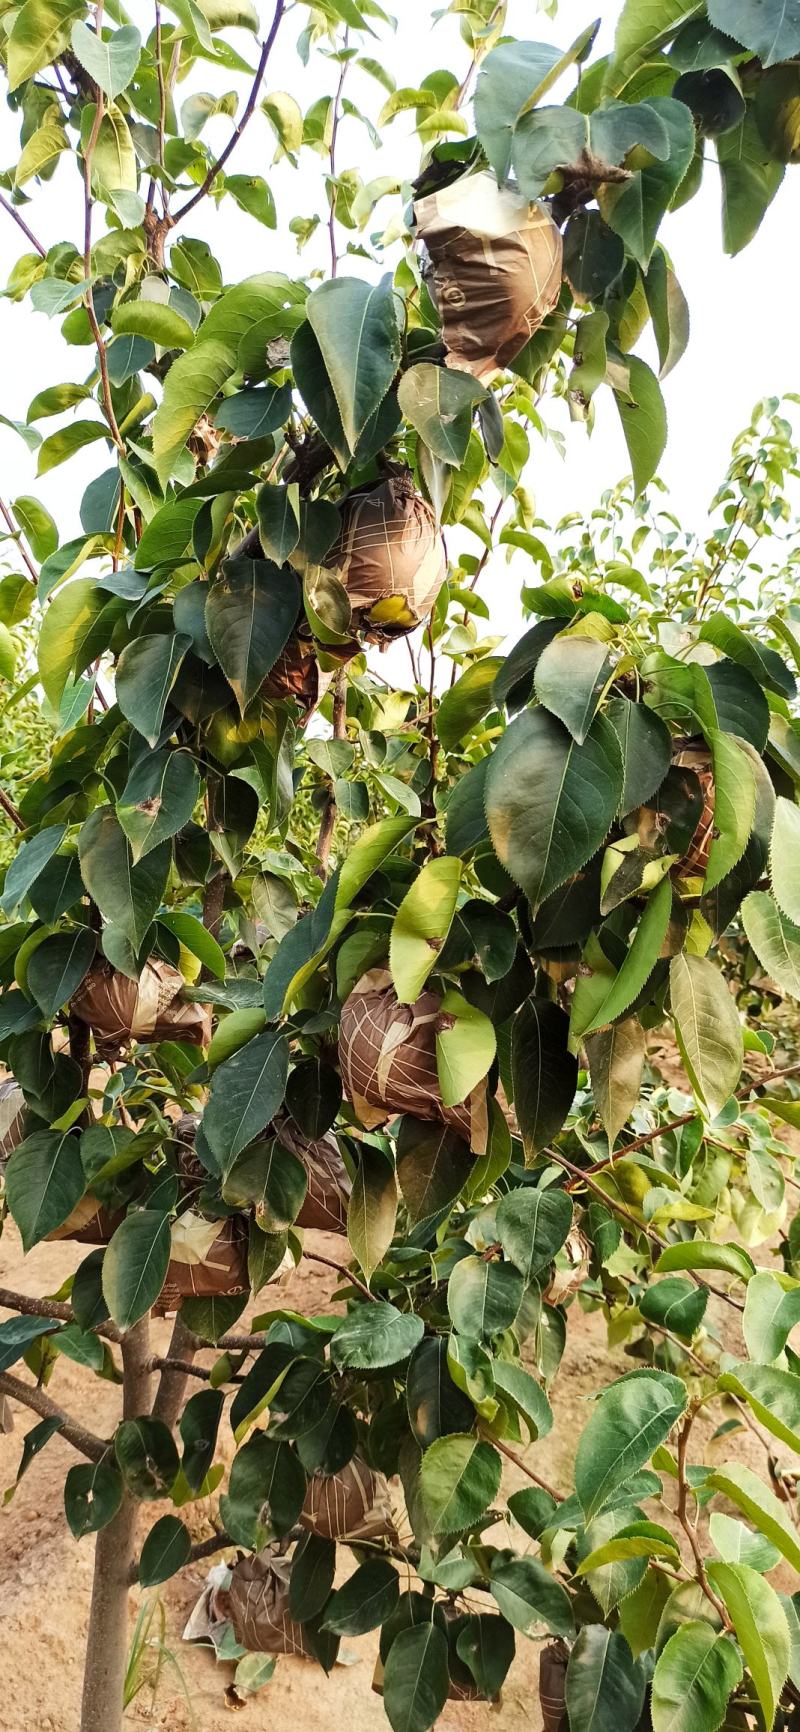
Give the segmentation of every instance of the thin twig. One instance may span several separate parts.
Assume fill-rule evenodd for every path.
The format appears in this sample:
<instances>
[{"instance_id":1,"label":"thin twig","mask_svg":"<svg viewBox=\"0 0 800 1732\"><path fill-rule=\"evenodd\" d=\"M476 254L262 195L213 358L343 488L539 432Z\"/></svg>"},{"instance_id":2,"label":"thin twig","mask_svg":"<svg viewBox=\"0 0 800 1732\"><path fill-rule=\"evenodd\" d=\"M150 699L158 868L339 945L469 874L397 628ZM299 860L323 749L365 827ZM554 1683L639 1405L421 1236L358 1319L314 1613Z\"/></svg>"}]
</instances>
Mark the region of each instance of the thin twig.
<instances>
[{"instance_id":1,"label":"thin twig","mask_svg":"<svg viewBox=\"0 0 800 1732\"><path fill-rule=\"evenodd\" d=\"M525 1461L494 1435L486 1433L487 1441L518 1468L530 1480L554 1499L558 1503L563 1501L562 1496L546 1481L529 1468Z\"/></svg>"},{"instance_id":2,"label":"thin twig","mask_svg":"<svg viewBox=\"0 0 800 1732\"><path fill-rule=\"evenodd\" d=\"M46 250L36 238L20 214L0 191L0 204L12 218L25 235L28 240L42 258L47 258Z\"/></svg>"},{"instance_id":3,"label":"thin twig","mask_svg":"<svg viewBox=\"0 0 800 1732\"><path fill-rule=\"evenodd\" d=\"M0 787L0 806L10 820L20 831L24 831L27 827L16 807L4 790Z\"/></svg>"},{"instance_id":4,"label":"thin twig","mask_svg":"<svg viewBox=\"0 0 800 1732\"><path fill-rule=\"evenodd\" d=\"M175 214L172 220L175 226L205 197L232 153L255 109L259 91L285 8L285 0L277 0L271 27L263 45L250 94L241 119L234 128L230 139L218 158L212 165L199 189Z\"/></svg>"},{"instance_id":5,"label":"thin twig","mask_svg":"<svg viewBox=\"0 0 800 1732\"><path fill-rule=\"evenodd\" d=\"M346 1280L348 1284L353 1286L372 1302L378 1302L377 1297L346 1265L319 1253L304 1249L303 1255L310 1260L320 1263L337 1271Z\"/></svg>"},{"instance_id":6,"label":"thin twig","mask_svg":"<svg viewBox=\"0 0 800 1732\"><path fill-rule=\"evenodd\" d=\"M698 1117L697 1108L655 1127L642 1134L614 1152L584 1169L577 1169L583 1178L603 1171L643 1148L655 1140L685 1126ZM782 1069L776 1069L749 1081L733 1094L732 1098L738 1101L746 1099L756 1090L787 1077L800 1073L800 1061Z\"/></svg>"},{"instance_id":7,"label":"thin twig","mask_svg":"<svg viewBox=\"0 0 800 1732\"><path fill-rule=\"evenodd\" d=\"M686 1474L686 1457L690 1433L697 1408L691 1407L679 1432L677 1457L678 1477L678 1498L676 1510L677 1519L687 1538L694 1558L698 1584L725 1626L730 1630L731 1624L723 1605L711 1588L706 1575L704 1560L695 1530L688 1516L688 1499L689 1489Z\"/></svg>"},{"instance_id":8,"label":"thin twig","mask_svg":"<svg viewBox=\"0 0 800 1732\"><path fill-rule=\"evenodd\" d=\"M0 1395L5 1395L30 1408L42 1418L58 1418L60 1422L60 1433L74 1448L94 1461L99 1461L106 1455L110 1447L108 1443L76 1422L56 1403L41 1390L25 1383L8 1373L1 1373L0 1378Z\"/></svg>"},{"instance_id":9,"label":"thin twig","mask_svg":"<svg viewBox=\"0 0 800 1732\"><path fill-rule=\"evenodd\" d=\"M207 1382L211 1375L209 1371L199 1367L190 1362L166 1356L151 1356L148 1362L149 1371L173 1371L179 1373L184 1377L193 1377Z\"/></svg>"},{"instance_id":10,"label":"thin twig","mask_svg":"<svg viewBox=\"0 0 800 1732\"><path fill-rule=\"evenodd\" d=\"M340 102L349 62L346 57L349 43L349 28L345 28L343 43L341 69L333 104L333 114L329 152L329 219L328 224L331 266L331 277L335 278L337 274L338 262L336 239L336 187L335 183L336 169L336 147L340 115Z\"/></svg>"},{"instance_id":11,"label":"thin twig","mask_svg":"<svg viewBox=\"0 0 800 1732\"><path fill-rule=\"evenodd\" d=\"M22 532L15 520L11 511L2 498L0 498L0 512L11 534L15 539L21 556L34 583L38 585L38 572L29 555L22 538Z\"/></svg>"}]
</instances>

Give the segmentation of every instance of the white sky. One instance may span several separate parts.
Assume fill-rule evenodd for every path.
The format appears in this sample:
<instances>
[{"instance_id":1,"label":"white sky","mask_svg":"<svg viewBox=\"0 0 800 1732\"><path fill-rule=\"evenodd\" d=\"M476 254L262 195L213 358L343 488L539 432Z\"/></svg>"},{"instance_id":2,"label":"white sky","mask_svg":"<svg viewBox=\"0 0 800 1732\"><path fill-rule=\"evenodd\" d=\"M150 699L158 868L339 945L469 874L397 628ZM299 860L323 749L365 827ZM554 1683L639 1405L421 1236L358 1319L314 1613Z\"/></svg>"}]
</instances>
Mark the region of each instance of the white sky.
<instances>
[{"instance_id":1,"label":"white sky","mask_svg":"<svg viewBox=\"0 0 800 1732\"><path fill-rule=\"evenodd\" d=\"M799 260L796 185L791 171L756 240L734 261L721 250L719 176L710 162L701 194L661 229L691 307L692 335L688 354L664 385L671 432L661 471L680 515L702 533L708 501L724 471L732 437L747 420L756 398L800 388L795 287ZM229 283L264 268L303 273L327 263L327 237L323 225L299 258L287 225L293 215L325 214L324 161L311 151L302 152L300 173L272 164L275 136L258 110L230 162L231 171L260 173L271 182L278 208L278 231L268 231L240 213L228 197L217 210L208 199L191 215L185 231L209 240ZM567 510L589 510L603 488L617 482L629 467L613 399L601 391L593 436L568 422L564 406L551 406L548 418L568 435L566 463L549 447L535 443L528 479L540 515L553 522ZM30 400L46 384L86 377L92 351L67 347L60 338L59 321L0 299L1 411L23 420ZM395 0L398 32L364 44L364 52L383 59L399 83L416 85L430 69L446 66L462 77L469 59L453 18L432 26L429 0ZM0 493L8 500L23 492L38 495L55 516L63 540L79 531L79 501L86 485L106 464L95 445L38 481L35 460L13 433L0 426ZM382 152L374 152L362 126L348 118L340 126L337 168L357 167L365 179L388 172L414 175L420 155L409 115L400 115L384 132ZM82 198L75 161L65 157L46 186L29 185L34 195L24 214L45 247L65 238L81 244ZM317 95L332 89L339 70L316 53L305 70L294 48L308 12L297 0L282 25L264 89L293 91L305 111ZM521 38L546 39L565 47L594 16L602 0L562 0L556 21L539 14L533 0L510 0L508 30ZM200 61L177 99L202 89L219 93L247 82ZM348 75L347 92L374 120L385 97L375 80L357 71ZM0 209L0 279L28 244ZM0 162L9 166L18 154L18 120L4 104L0 110ZM219 151L232 123L221 116L210 123L203 137ZM151 7L135 0L128 10L144 36L153 23ZM227 37L254 65L256 46L247 32L234 31ZM500 627L512 625L499 584L484 583L483 593L500 604ZM610 45L620 6L614 0L595 52ZM383 201L367 230L375 233L392 215L393 200ZM516 598L517 586L502 560L496 569ZM354 259L341 269L369 275L367 262ZM103 211L96 211L95 234L102 233ZM47 434L61 423L53 419L41 425Z\"/></svg>"}]
</instances>

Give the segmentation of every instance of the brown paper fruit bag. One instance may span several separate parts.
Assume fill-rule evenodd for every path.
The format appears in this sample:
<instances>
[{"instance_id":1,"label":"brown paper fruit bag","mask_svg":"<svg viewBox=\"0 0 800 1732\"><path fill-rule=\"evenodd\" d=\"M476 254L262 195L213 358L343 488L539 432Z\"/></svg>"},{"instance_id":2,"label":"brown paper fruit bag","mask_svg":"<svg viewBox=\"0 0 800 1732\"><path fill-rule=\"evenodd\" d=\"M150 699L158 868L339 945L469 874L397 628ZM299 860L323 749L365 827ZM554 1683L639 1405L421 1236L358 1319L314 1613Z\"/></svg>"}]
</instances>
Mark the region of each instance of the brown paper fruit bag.
<instances>
[{"instance_id":1,"label":"brown paper fruit bag","mask_svg":"<svg viewBox=\"0 0 800 1732\"><path fill-rule=\"evenodd\" d=\"M342 530L325 560L346 589L356 625L380 642L410 632L431 613L446 574L446 558L443 540L429 504L415 491L411 475L403 472L366 491L351 494L342 506Z\"/></svg>"},{"instance_id":2,"label":"brown paper fruit bag","mask_svg":"<svg viewBox=\"0 0 800 1732\"><path fill-rule=\"evenodd\" d=\"M563 251L561 233L544 205L529 202L509 188L499 188L489 172L464 177L416 201L414 208L417 233L425 245L431 262L430 288L442 319L448 366L468 372L485 384L506 367L520 352L558 302L561 289Z\"/></svg>"},{"instance_id":3,"label":"brown paper fruit bag","mask_svg":"<svg viewBox=\"0 0 800 1732\"><path fill-rule=\"evenodd\" d=\"M426 988L413 1005L399 1005L389 972L378 968L362 976L342 1007L339 1043L340 1066L345 1091L363 1126L372 1130L396 1114L409 1114L421 1120L443 1120L466 1140L475 1154L485 1154L488 1130L487 1084L482 1081L463 1103L447 1108L443 1106L437 1071L435 1038L442 1001L435 992Z\"/></svg>"},{"instance_id":4,"label":"brown paper fruit bag","mask_svg":"<svg viewBox=\"0 0 800 1732\"><path fill-rule=\"evenodd\" d=\"M167 1040L207 1046L211 1037L211 1017L207 1006L184 1001L181 995L185 984L181 973L160 959L150 959L135 982L116 970L105 960L91 968L70 1003L71 1013L92 1028L98 1052L112 1055L132 1040L151 1043Z\"/></svg>"}]
</instances>

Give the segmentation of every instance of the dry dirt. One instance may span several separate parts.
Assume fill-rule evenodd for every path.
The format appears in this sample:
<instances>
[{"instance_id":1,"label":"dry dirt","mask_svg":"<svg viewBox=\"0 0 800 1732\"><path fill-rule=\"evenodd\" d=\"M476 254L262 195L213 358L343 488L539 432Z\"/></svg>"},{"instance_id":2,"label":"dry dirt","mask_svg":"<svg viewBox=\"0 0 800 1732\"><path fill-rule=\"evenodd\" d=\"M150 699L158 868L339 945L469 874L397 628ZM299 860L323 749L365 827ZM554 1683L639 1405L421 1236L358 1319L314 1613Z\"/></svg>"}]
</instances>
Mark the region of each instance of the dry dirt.
<instances>
[{"instance_id":1,"label":"dry dirt","mask_svg":"<svg viewBox=\"0 0 800 1732\"><path fill-rule=\"evenodd\" d=\"M0 1636L3 1665L0 1722L1 1732L78 1732L83 1653L92 1573L93 1540L73 1541L63 1514L62 1485L67 1468L78 1459L69 1445L56 1435L33 1464L9 1505L0 1512ZM238 1712L242 1729L292 1728L292 1732L326 1732L331 1725L353 1732L387 1732L381 1701L370 1689L377 1641L372 1636L347 1644L355 1664L337 1666L328 1679L315 1665L294 1659L280 1660L270 1685ZM148 1694L139 1695L127 1712L125 1732L142 1732L146 1724L176 1732L227 1732L234 1714L224 1699L233 1668L216 1663L209 1651L180 1642L183 1624L204 1582L208 1564L198 1564L162 1588L170 1649L175 1653L192 1707L191 1714L174 1670L165 1671L154 1704ZM607 1351L604 1319L598 1315L576 1318L568 1333L568 1349L554 1388L555 1434L529 1450L530 1464L559 1489L568 1486L570 1455L585 1422L585 1402L631 1362ZM491 1725L499 1732L540 1732L537 1686L539 1644L518 1636L517 1654L499 1705L449 1703L441 1719L442 1732L476 1732ZM84 1247L64 1242L40 1245L24 1260L14 1227L7 1226L0 1243L0 1283L30 1294L54 1293L86 1252ZM97 1432L109 1434L118 1415L119 1390L61 1358L48 1388L52 1397ZM260 1312L281 1304L312 1313L326 1309L337 1276L306 1261L280 1288L265 1289L254 1308ZM0 1439L0 1492L14 1480L24 1431L36 1421L14 1403L16 1430ZM723 1447L763 1471L765 1457L749 1431ZM198 1539L210 1532L208 1508L197 1504L183 1511ZM738 1353L736 1313L720 1305L729 1349ZM308 1234L308 1247L341 1255L341 1241ZM159 1320L153 1328L153 1351L165 1352L171 1324ZM159 1511L145 1504L141 1526L144 1533ZM503 1484L525 1483L512 1467ZM138 1603L132 1594L131 1625ZM351 1555L343 1550L345 1575Z\"/></svg>"}]
</instances>

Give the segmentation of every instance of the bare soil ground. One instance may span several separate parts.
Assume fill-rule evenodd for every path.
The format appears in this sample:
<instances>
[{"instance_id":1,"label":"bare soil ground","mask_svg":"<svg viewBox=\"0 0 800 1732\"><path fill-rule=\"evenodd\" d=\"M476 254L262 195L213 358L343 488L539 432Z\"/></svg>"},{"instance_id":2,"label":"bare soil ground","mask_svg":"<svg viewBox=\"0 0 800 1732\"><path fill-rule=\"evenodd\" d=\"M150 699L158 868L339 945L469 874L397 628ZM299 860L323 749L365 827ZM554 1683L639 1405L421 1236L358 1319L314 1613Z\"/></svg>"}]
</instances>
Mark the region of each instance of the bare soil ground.
<instances>
[{"instance_id":1,"label":"bare soil ground","mask_svg":"<svg viewBox=\"0 0 800 1732\"><path fill-rule=\"evenodd\" d=\"M57 1435L33 1464L9 1505L0 1511L0 1640L3 1663L0 1732L78 1732L84 1643L91 1585L93 1541L74 1542L64 1518L62 1489L65 1470L79 1458ZM271 1683L240 1710L241 1725L255 1732L291 1728L291 1732L387 1732L381 1700L370 1688L378 1639L371 1636L346 1645L356 1663L337 1666L327 1679L315 1665L294 1659L280 1660ZM148 1725L176 1732L225 1732L233 1715L225 1696L233 1668L218 1664L208 1650L180 1642L184 1622L205 1581L208 1565L202 1562L162 1588L169 1644L177 1659L192 1709L173 1670L165 1670L154 1704L146 1691L131 1704L125 1721L130 1732ZM572 1454L585 1421L587 1400L631 1363L618 1351L608 1352L603 1317L587 1315L573 1321L564 1360L552 1393L556 1419L554 1433L528 1451L530 1466L561 1490L568 1486ZM516 1657L499 1705L449 1703L440 1721L444 1732L473 1732L496 1725L498 1732L540 1732L537 1686L539 1643L518 1636ZM0 1241L0 1284L31 1294L54 1293L85 1254L85 1247L64 1242L40 1245L24 1260L16 1231L8 1224ZM54 1399L100 1434L110 1433L118 1415L119 1391L61 1358L48 1389ZM253 1308L259 1312L284 1305L311 1313L327 1309L337 1276L306 1261L279 1287L266 1288ZM0 1492L14 1480L24 1433L36 1419L15 1403L16 1430L0 1439ZM757 1438L749 1430L723 1443L724 1457L736 1456L764 1473L765 1457ZM713 1314L729 1352L741 1353L737 1313L715 1301ZM182 1512L198 1540L211 1532L209 1508L197 1503ZM716 1448L698 1425L692 1456L711 1459ZM153 1326L153 1352L165 1353L171 1324L160 1320ZM332 1255L341 1254L341 1241L309 1234L308 1244ZM143 1536L160 1511L145 1504L142 1519ZM511 1468L503 1482L508 1491L523 1479ZM344 1575L349 1573L350 1554L343 1550ZM221 1447L233 1454L230 1432ZM139 1598L132 1594L131 1626ZM775 1575L776 1585L797 1586Z\"/></svg>"}]
</instances>

